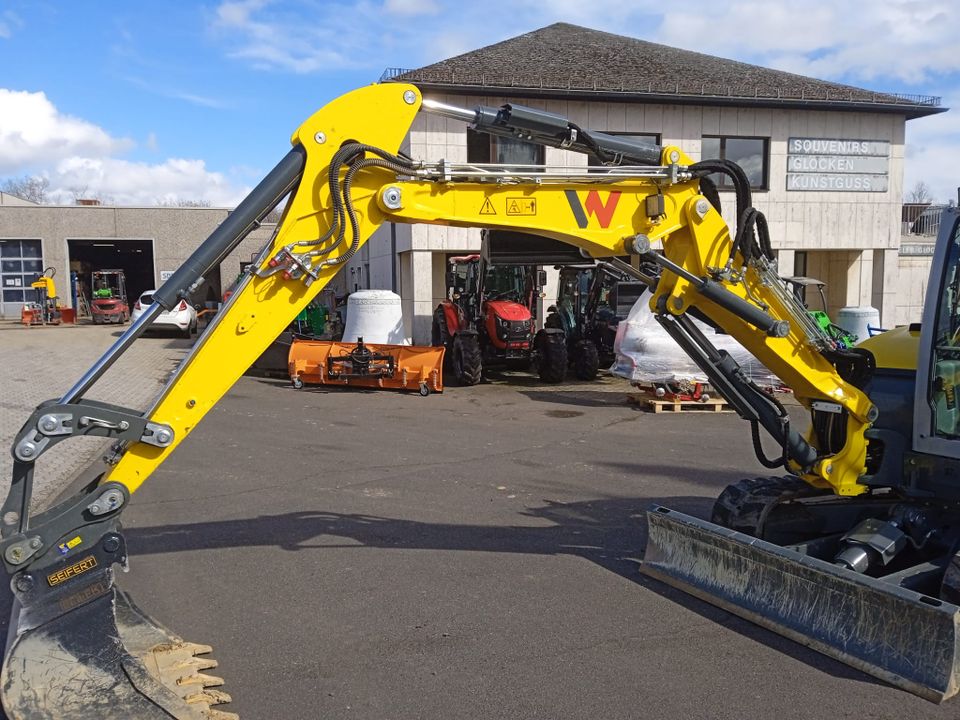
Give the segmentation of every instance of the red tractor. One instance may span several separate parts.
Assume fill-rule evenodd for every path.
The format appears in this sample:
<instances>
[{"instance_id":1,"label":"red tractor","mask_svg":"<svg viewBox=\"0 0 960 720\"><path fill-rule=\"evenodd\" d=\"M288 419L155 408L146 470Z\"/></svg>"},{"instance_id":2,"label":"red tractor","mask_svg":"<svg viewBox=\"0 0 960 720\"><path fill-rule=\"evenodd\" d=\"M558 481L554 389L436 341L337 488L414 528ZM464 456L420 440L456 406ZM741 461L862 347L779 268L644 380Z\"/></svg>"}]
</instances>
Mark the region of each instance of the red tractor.
<instances>
[{"instance_id":1,"label":"red tractor","mask_svg":"<svg viewBox=\"0 0 960 720\"><path fill-rule=\"evenodd\" d=\"M450 258L446 280L448 297L434 311L431 344L445 346L448 369L460 385L473 385L479 382L484 368L496 366L512 369L526 369L534 366L541 379L549 383L559 383L565 378L568 361L565 337L562 329L552 328L536 329L537 304L547 275L538 264L554 261L539 249L541 244L560 245L555 241L526 234L503 231L485 231L481 254ZM568 261L570 249L563 245L564 261Z\"/></svg>"}]
</instances>

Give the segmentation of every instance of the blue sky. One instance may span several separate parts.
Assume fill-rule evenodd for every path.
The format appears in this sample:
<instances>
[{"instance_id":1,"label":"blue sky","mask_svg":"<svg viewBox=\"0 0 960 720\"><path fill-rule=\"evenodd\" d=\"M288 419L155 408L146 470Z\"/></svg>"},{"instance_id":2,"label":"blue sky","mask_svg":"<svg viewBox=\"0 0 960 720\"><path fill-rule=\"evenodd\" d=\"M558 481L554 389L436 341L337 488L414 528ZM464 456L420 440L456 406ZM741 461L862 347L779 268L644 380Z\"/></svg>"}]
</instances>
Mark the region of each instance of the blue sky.
<instances>
[{"instance_id":1,"label":"blue sky","mask_svg":"<svg viewBox=\"0 0 960 720\"><path fill-rule=\"evenodd\" d=\"M695 7L646 0L538 1L455 3L444 0L370 0L354 3L307 0L229 0L221 2L59 2L0 0L0 178L39 175L49 178L53 198L69 203L77 192L98 195L122 204L147 204L178 199L204 199L216 205L233 203L286 151L290 132L317 107L344 91L376 80L386 67L417 67L561 21L878 90L941 95L945 105L960 108L960 55L955 48L955 0L876 0L868 4L828 0L715 0ZM953 120L957 111L908 123L906 188L923 178L940 201L955 197L960 178L960 126Z\"/></svg>"}]
</instances>

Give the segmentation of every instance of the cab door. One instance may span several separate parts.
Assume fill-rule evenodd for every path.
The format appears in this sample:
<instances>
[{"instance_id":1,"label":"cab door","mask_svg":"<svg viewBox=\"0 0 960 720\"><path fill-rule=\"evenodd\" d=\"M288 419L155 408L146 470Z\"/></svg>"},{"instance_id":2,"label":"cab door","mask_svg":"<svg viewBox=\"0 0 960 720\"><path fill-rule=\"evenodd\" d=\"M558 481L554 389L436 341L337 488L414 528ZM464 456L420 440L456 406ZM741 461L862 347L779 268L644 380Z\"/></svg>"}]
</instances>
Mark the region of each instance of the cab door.
<instances>
[{"instance_id":1,"label":"cab door","mask_svg":"<svg viewBox=\"0 0 960 720\"><path fill-rule=\"evenodd\" d=\"M949 458L960 458L960 211L956 208L947 208L941 218L923 312L920 351L917 368L917 379L914 403L914 428L913 447L916 451Z\"/></svg>"}]
</instances>

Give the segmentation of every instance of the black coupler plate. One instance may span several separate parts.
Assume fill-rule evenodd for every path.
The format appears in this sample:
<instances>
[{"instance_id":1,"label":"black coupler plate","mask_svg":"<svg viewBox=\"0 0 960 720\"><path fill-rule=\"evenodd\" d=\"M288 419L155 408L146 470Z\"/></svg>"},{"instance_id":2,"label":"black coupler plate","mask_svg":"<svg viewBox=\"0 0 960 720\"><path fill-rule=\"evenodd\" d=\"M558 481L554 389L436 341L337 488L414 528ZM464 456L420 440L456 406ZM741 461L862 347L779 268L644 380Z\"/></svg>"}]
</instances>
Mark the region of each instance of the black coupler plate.
<instances>
[{"instance_id":1,"label":"black coupler plate","mask_svg":"<svg viewBox=\"0 0 960 720\"><path fill-rule=\"evenodd\" d=\"M832 565L826 562L657 505L647 511L649 535L641 570L648 575L890 683L937 703L957 694L960 665L959 606Z\"/></svg>"}]
</instances>

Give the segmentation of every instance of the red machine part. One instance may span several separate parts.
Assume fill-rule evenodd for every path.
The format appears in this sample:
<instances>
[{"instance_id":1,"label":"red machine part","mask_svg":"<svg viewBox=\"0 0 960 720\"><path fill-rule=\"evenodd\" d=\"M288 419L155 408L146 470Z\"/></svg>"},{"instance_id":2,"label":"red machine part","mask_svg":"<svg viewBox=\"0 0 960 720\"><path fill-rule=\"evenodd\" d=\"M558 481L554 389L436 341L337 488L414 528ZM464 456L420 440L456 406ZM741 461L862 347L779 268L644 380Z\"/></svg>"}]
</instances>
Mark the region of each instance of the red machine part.
<instances>
[{"instance_id":1,"label":"red machine part","mask_svg":"<svg viewBox=\"0 0 960 720\"><path fill-rule=\"evenodd\" d=\"M529 343L514 342L508 343L499 337L497 331L497 318L512 322L521 321L529 323L532 319L531 311L526 307L515 302L503 300L496 300L485 303L485 316L484 320L488 336L494 346L501 349L506 349L508 345L512 348L528 346Z\"/></svg>"}]
</instances>

